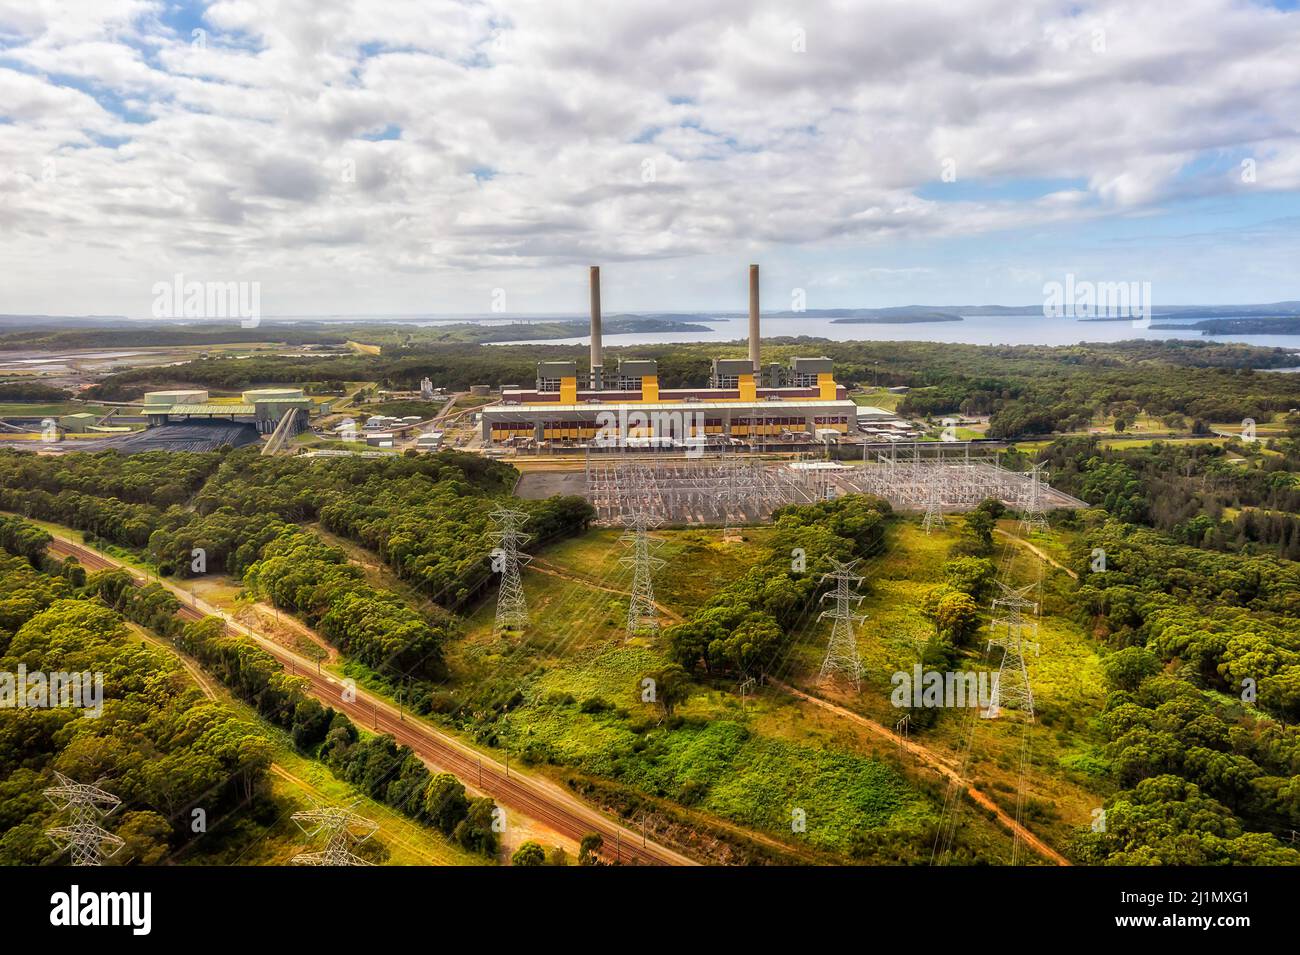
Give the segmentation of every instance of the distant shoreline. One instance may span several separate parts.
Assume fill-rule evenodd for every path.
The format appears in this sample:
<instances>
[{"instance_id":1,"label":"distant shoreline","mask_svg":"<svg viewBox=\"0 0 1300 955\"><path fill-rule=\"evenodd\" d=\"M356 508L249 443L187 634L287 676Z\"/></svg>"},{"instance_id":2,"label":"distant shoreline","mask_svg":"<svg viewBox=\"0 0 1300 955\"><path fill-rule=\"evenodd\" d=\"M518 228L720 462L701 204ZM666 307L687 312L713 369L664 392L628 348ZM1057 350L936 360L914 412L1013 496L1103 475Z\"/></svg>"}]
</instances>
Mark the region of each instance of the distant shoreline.
<instances>
[{"instance_id":1,"label":"distant shoreline","mask_svg":"<svg viewBox=\"0 0 1300 955\"><path fill-rule=\"evenodd\" d=\"M921 324L943 322L961 322L966 320L961 316L945 313L935 313L931 315L919 316L880 316L836 318L830 320L832 324L844 324L848 325L871 324L893 325L898 324Z\"/></svg>"},{"instance_id":2,"label":"distant shoreline","mask_svg":"<svg viewBox=\"0 0 1300 955\"><path fill-rule=\"evenodd\" d=\"M1156 329L1199 330L1203 335L1226 334L1249 334L1300 335L1300 316L1290 315L1279 316L1243 317L1205 319L1194 322L1173 324L1167 323L1157 324L1153 323L1150 327Z\"/></svg>"}]
</instances>

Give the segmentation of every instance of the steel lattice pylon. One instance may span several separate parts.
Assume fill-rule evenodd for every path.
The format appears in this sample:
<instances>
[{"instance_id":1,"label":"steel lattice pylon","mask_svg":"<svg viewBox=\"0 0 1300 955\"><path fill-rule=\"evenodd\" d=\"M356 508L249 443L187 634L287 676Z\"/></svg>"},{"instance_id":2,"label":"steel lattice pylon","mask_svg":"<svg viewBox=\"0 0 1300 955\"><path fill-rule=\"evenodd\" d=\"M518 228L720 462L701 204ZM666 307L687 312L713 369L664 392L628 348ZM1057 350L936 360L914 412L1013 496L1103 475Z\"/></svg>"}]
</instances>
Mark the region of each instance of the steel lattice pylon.
<instances>
[{"instance_id":1,"label":"steel lattice pylon","mask_svg":"<svg viewBox=\"0 0 1300 955\"><path fill-rule=\"evenodd\" d=\"M1025 596L1035 583L1016 590L998 580L1003 595L994 599L992 605L991 635L988 643L988 649L997 646L1004 648L1002 658L986 717L997 718L1004 707L1022 710L1031 722L1034 718L1033 697L1025 657L1026 650L1038 651L1038 644L1025 636L1037 636L1037 622L1033 619L1026 619L1024 611L1031 610L1036 614L1039 605Z\"/></svg>"},{"instance_id":2,"label":"steel lattice pylon","mask_svg":"<svg viewBox=\"0 0 1300 955\"><path fill-rule=\"evenodd\" d=\"M1019 528L1021 535L1027 537L1035 531L1048 532L1050 529L1046 516L1042 492L1042 483L1045 478L1044 463L1033 464L1028 475L1029 480L1024 489L1020 506L1022 515Z\"/></svg>"},{"instance_id":3,"label":"steel lattice pylon","mask_svg":"<svg viewBox=\"0 0 1300 955\"><path fill-rule=\"evenodd\" d=\"M945 526L946 522L942 512L943 475L935 469L926 478L925 501L925 510L922 522L922 526L927 535L936 527L941 528Z\"/></svg>"},{"instance_id":4,"label":"steel lattice pylon","mask_svg":"<svg viewBox=\"0 0 1300 955\"><path fill-rule=\"evenodd\" d=\"M527 512L498 505L489 516L494 528L488 535L498 544L492 553L493 569L502 574L495 617L494 632L521 631L528 626L529 621L521 577L521 567L532 558L519 553L519 548L533 538L519 529L528 519Z\"/></svg>"},{"instance_id":5,"label":"steel lattice pylon","mask_svg":"<svg viewBox=\"0 0 1300 955\"><path fill-rule=\"evenodd\" d=\"M350 845L363 843L379 829L377 823L356 814L351 807L339 807L317 804L316 808L295 813L291 817L310 839L323 833L327 837L324 850L299 853L291 859L292 864L320 866L363 866L372 864L352 853Z\"/></svg>"},{"instance_id":6,"label":"steel lattice pylon","mask_svg":"<svg viewBox=\"0 0 1300 955\"><path fill-rule=\"evenodd\" d=\"M119 798L94 785L79 784L56 770L55 775L59 785L46 788L43 793L58 809L71 811L70 825L46 830L46 834L64 851L70 851L72 866L99 866L104 859L113 857L125 844L123 840L99 826L98 820L112 813L122 803Z\"/></svg>"},{"instance_id":7,"label":"steel lattice pylon","mask_svg":"<svg viewBox=\"0 0 1300 955\"><path fill-rule=\"evenodd\" d=\"M818 620L831 616L834 622L828 648L819 676L819 682L825 682L838 673L848 678L856 690L860 691L861 665L857 647L855 625L865 619L865 615L854 614L852 608L860 604L864 597L853 592L853 588L860 586L864 578L851 572L859 561L842 562L832 558L833 573L823 575L823 581L832 580L836 583L834 589L822 595L822 600L833 597L836 609L822 612Z\"/></svg>"},{"instance_id":8,"label":"steel lattice pylon","mask_svg":"<svg viewBox=\"0 0 1300 955\"><path fill-rule=\"evenodd\" d=\"M724 458L728 482L727 487L727 498L725 506L727 519L723 531L724 540L739 536L738 524L744 522L744 498L742 489L744 484L741 471L742 464L739 454L734 451Z\"/></svg>"},{"instance_id":9,"label":"steel lattice pylon","mask_svg":"<svg viewBox=\"0 0 1300 955\"><path fill-rule=\"evenodd\" d=\"M661 520L642 511L633 515L625 521L629 530L620 537L620 541L631 546L633 553L620 559L621 564L633 567L633 582L627 617L626 630L629 639L638 633L657 633L659 629L659 617L653 589L653 571L667 563L650 552L663 543L649 537L649 529L659 526Z\"/></svg>"}]
</instances>

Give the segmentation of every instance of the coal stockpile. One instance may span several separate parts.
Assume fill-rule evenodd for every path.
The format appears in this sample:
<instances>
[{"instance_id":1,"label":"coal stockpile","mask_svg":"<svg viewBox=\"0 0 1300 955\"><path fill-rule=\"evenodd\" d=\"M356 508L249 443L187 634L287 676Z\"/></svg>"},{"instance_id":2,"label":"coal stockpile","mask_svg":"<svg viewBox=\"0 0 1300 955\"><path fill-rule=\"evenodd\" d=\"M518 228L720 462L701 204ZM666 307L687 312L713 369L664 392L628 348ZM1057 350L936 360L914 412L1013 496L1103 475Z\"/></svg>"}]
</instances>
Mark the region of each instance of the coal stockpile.
<instances>
[{"instance_id":1,"label":"coal stockpile","mask_svg":"<svg viewBox=\"0 0 1300 955\"><path fill-rule=\"evenodd\" d=\"M258 432L253 424L216 421L197 421L195 422L166 424L117 438L94 442L94 451L110 448L129 454L151 451L212 451L227 445L238 447L258 441Z\"/></svg>"}]
</instances>

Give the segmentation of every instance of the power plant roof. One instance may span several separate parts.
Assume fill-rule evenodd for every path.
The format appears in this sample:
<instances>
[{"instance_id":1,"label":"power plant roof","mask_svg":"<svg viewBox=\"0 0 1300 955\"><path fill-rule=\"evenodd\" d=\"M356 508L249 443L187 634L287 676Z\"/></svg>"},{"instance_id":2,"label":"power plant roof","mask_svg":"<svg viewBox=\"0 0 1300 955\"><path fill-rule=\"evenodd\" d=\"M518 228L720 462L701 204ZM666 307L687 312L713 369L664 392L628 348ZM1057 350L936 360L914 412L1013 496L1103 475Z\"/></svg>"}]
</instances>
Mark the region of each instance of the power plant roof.
<instances>
[{"instance_id":1,"label":"power plant roof","mask_svg":"<svg viewBox=\"0 0 1300 955\"><path fill-rule=\"evenodd\" d=\"M252 415L256 413L256 408L253 404L233 403L206 403L204 404L177 404L153 408L145 407L145 414L184 415L182 414L199 415L205 414L214 415Z\"/></svg>"},{"instance_id":2,"label":"power plant roof","mask_svg":"<svg viewBox=\"0 0 1300 955\"><path fill-rule=\"evenodd\" d=\"M717 402L689 401L643 402L637 401L625 402L562 404L551 402L488 406L481 410L492 417L508 416L519 413L556 412L581 412L593 415L610 410L647 411L745 411L753 409L772 416L778 415L782 409L801 408L820 408L839 410L856 407L853 402L846 399L795 398L778 402L758 401L749 402L733 400Z\"/></svg>"}]
</instances>

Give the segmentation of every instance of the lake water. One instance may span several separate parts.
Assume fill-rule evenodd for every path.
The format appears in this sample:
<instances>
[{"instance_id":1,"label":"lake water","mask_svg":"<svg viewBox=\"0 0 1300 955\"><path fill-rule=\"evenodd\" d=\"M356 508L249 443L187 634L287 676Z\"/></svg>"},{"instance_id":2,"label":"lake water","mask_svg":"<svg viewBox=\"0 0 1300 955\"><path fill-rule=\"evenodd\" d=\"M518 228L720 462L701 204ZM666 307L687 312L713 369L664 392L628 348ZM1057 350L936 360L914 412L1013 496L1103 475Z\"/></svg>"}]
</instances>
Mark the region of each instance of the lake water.
<instances>
[{"instance_id":1,"label":"lake water","mask_svg":"<svg viewBox=\"0 0 1300 955\"><path fill-rule=\"evenodd\" d=\"M975 316L956 322L838 324L827 318L763 318L762 332L764 338L809 336L837 341L916 341L995 345L1033 344L1038 345L1065 345L1086 342L1112 342L1137 339L1163 340L1176 338L1236 342L1260 346L1289 348L1300 352L1300 335L1251 335L1217 334L1204 337L1199 330L1182 331L1167 329L1135 328L1130 321L1092 322L1036 316ZM747 337L747 317L705 318L683 316L683 320L711 326L709 332L679 332L603 334L603 344L612 346L740 340ZM588 336L536 342L500 342L494 344L587 344Z\"/></svg>"}]
</instances>

